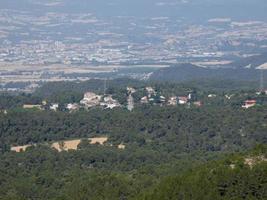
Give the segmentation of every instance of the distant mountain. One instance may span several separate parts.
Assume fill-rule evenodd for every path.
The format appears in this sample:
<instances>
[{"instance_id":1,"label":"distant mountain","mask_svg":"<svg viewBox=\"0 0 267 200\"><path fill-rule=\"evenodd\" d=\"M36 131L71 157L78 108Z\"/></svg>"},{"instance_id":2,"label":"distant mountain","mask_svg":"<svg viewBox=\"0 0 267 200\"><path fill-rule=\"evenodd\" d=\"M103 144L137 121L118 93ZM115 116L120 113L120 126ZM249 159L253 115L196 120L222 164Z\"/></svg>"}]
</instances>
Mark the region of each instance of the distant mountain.
<instances>
[{"instance_id":1,"label":"distant mountain","mask_svg":"<svg viewBox=\"0 0 267 200\"><path fill-rule=\"evenodd\" d=\"M155 72L150 76L150 80L165 81L179 82L195 80L204 79L213 79L228 80L251 81L260 80L260 70L259 70L252 68L221 68L217 69L209 68L205 68L194 65L187 63L183 64L181 64L170 66L171 67L161 69ZM267 77L267 70L264 71L264 76Z\"/></svg>"},{"instance_id":2,"label":"distant mountain","mask_svg":"<svg viewBox=\"0 0 267 200\"><path fill-rule=\"evenodd\" d=\"M238 68L253 68L253 69L257 68L262 65L266 63L267 63L267 52L259 55L251 56L244 58L238 60L233 62L234 63L229 64L229 67Z\"/></svg>"}]
</instances>

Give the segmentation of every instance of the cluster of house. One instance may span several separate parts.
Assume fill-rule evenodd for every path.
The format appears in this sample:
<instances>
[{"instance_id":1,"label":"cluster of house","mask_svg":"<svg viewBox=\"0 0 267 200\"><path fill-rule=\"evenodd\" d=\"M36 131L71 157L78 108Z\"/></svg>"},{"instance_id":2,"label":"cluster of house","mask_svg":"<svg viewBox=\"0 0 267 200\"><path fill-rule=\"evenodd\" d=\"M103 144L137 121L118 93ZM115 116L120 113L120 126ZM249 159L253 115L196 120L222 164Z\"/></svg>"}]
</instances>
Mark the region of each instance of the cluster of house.
<instances>
[{"instance_id":1,"label":"cluster of house","mask_svg":"<svg viewBox=\"0 0 267 200\"><path fill-rule=\"evenodd\" d=\"M100 106L107 109L112 109L116 107L121 107L121 105L117 100L113 99L112 95L98 95L92 92L87 92L84 94L84 98L80 101L79 105L78 103L67 104L67 107L66 107L69 111L73 111L77 110L82 107L86 108L86 109L98 106Z\"/></svg>"},{"instance_id":2,"label":"cluster of house","mask_svg":"<svg viewBox=\"0 0 267 200\"><path fill-rule=\"evenodd\" d=\"M202 102L200 101L193 101L194 99L194 95L191 93L190 93L186 96L172 96L167 99L163 96L162 95L158 96L157 92L151 87L146 87L145 89L148 95L141 98L140 103L142 104L155 103L166 104L172 106L181 105L185 105L192 102L195 105L200 107L201 105L202 107Z\"/></svg>"},{"instance_id":3,"label":"cluster of house","mask_svg":"<svg viewBox=\"0 0 267 200\"><path fill-rule=\"evenodd\" d=\"M180 105L194 105L200 107L204 104L200 101L197 101L194 93L190 93L186 96L172 96L168 98L161 95L152 87L145 87L146 95L141 98L140 101L141 104L165 105L173 106ZM112 109L118 107L123 107L120 103L110 95L99 95L95 93L91 92L86 92L82 100L78 103L70 103L66 105L66 109L70 111L70 112L78 110L81 108L85 108L88 109L93 107L100 106L106 109ZM47 105L47 101L43 101L41 105L24 105L23 108L28 109L37 109L41 110L48 109L55 111L59 110L59 104L55 103ZM134 100L133 95L137 90L131 87L127 87L127 92L128 96L127 103L127 109L131 112L134 108ZM254 106L257 104L257 100L253 99L251 100L247 100L243 103L242 108L249 108ZM214 98L218 95L214 94L209 94L207 98ZM235 95L225 95L226 99L230 99ZM266 93L267 96L267 90Z\"/></svg>"},{"instance_id":4,"label":"cluster of house","mask_svg":"<svg viewBox=\"0 0 267 200\"><path fill-rule=\"evenodd\" d=\"M83 99L78 103L71 103L67 104L65 108L71 112L74 111L78 110L81 108L86 108L86 109L98 106L100 106L104 108L107 108L112 109L116 107L121 107L121 104L110 95L98 95L92 92L86 92L84 95ZM46 101L43 101L42 104L27 104L23 105L23 108L26 109L34 109L43 110L47 109L51 110L56 111L59 109L59 104L57 103L53 103L48 105Z\"/></svg>"},{"instance_id":5,"label":"cluster of house","mask_svg":"<svg viewBox=\"0 0 267 200\"><path fill-rule=\"evenodd\" d=\"M242 108L248 109L249 108L256 106L258 103L259 102L255 99L251 99L244 101L244 102L242 106ZM259 95L263 94L267 95L267 90L265 90L263 91L258 92L255 94Z\"/></svg>"},{"instance_id":6,"label":"cluster of house","mask_svg":"<svg viewBox=\"0 0 267 200\"><path fill-rule=\"evenodd\" d=\"M123 107L120 103L110 95L99 95L95 93L91 92L86 92L82 100L78 103L71 103L67 104L65 108L71 112L84 108L88 109L93 107L100 106L106 109L112 109L118 107ZM168 99L164 96L160 95L156 92L154 88L150 87L145 88L147 95L141 98L140 101L141 104L148 104L150 103L156 105L160 104L161 105L172 105L170 106L183 105L187 104L190 102L197 106L202 106L202 102L198 101L193 101L193 94L189 94L188 96L173 96ZM23 105L23 109L34 109L43 110L47 109L55 111L59 109L59 103L53 103L48 105L46 101L43 101L42 104L35 105L27 104ZM133 95L137 90L131 87L127 87L127 92L128 96L127 103L127 109L131 111L134 109L134 100Z\"/></svg>"}]
</instances>

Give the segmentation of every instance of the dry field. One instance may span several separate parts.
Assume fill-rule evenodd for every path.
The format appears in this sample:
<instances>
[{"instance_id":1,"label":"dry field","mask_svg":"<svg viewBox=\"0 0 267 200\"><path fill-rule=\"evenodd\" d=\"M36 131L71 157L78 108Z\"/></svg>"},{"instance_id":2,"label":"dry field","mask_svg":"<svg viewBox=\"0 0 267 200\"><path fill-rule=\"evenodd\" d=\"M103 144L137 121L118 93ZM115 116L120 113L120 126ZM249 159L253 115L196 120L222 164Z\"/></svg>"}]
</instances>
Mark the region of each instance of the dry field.
<instances>
[{"instance_id":1,"label":"dry field","mask_svg":"<svg viewBox=\"0 0 267 200\"><path fill-rule=\"evenodd\" d=\"M26 150L28 147L33 146L31 145L26 145L22 146L17 146L11 147L11 151L14 151L18 153L18 152L22 152Z\"/></svg>"},{"instance_id":2,"label":"dry field","mask_svg":"<svg viewBox=\"0 0 267 200\"><path fill-rule=\"evenodd\" d=\"M79 140L74 140L64 141L56 142L51 145L52 148L54 148L60 152L63 151L73 150L77 150L79 143L80 145L81 139L77 139ZM107 143L108 138L106 137L98 137L94 138L89 138L88 141L91 144L98 144L103 145L106 141Z\"/></svg>"},{"instance_id":3,"label":"dry field","mask_svg":"<svg viewBox=\"0 0 267 200\"><path fill-rule=\"evenodd\" d=\"M60 152L63 151L73 150L77 150L79 143L80 145L81 139L77 139L75 140L67 140L63 141L55 142L51 144L51 148L53 148ZM88 142L91 144L97 144L104 145L104 143L108 141L108 137L95 137L93 138L88 138ZM17 146L11 147L11 151L20 152L26 151L25 150L29 147L34 145L25 145L23 146ZM118 146L118 148L122 148ZM124 146L123 150L125 148Z\"/></svg>"}]
</instances>

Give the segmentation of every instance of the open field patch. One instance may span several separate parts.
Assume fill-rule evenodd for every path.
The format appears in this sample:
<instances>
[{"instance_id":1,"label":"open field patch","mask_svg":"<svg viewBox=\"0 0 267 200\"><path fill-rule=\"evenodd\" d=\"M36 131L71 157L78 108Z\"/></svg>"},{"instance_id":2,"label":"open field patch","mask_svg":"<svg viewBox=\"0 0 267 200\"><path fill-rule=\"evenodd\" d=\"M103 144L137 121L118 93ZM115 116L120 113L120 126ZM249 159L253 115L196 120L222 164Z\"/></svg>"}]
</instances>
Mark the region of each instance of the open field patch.
<instances>
[{"instance_id":1,"label":"open field patch","mask_svg":"<svg viewBox=\"0 0 267 200\"><path fill-rule=\"evenodd\" d=\"M63 151L73 150L77 150L78 149L78 145L81 143L82 139L77 139L73 140L66 140L55 142L50 145L50 147L55 149L60 152ZM104 145L104 143L108 141L108 137L95 137L93 138L88 138L88 142L91 144L97 144ZM26 151L27 148L32 146L34 145L26 145L22 146L15 146L11 147L11 151L17 152L21 152Z\"/></svg>"}]
</instances>

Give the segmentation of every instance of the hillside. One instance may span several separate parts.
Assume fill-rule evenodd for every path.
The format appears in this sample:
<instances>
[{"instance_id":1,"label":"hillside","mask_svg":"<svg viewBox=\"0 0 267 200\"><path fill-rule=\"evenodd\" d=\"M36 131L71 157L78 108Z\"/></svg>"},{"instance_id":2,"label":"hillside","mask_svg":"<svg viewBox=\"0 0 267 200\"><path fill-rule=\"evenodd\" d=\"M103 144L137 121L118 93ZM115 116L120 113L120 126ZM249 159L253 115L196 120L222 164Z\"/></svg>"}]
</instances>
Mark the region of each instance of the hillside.
<instances>
[{"instance_id":1,"label":"hillside","mask_svg":"<svg viewBox=\"0 0 267 200\"><path fill-rule=\"evenodd\" d=\"M229 63L229 67L238 68L250 68L255 69L266 63L267 63L267 53L261 53L263 54L253 56L245 57L247 58L242 58L233 62L230 65Z\"/></svg>"},{"instance_id":2,"label":"hillside","mask_svg":"<svg viewBox=\"0 0 267 200\"><path fill-rule=\"evenodd\" d=\"M0 199L6 200L11 199L24 200L29 199L52 200L116 200L121 199L128 200L132 199L139 200L174 200L178 199L193 200L226 200L230 199L261 200L266 199L267 196L266 191L267 187L266 182L267 173L266 152L266 147L261 147L249 153L226 155L218 161L202 162L193 160L200 156L197 154L193 157L184 157L179 162L168 165L149 164L137 169L122 171L115 167L106 164L107 170L103 170L96 165L96 162L100 165L106 162L115 162L116 152L114 149L100 146L92 147L94 146L82 146L78 152L72 151L59 153L50 149L40 146L33 149L29 149L25 152L19 153L0 154L0 175L1 179L0 186ZM145 161L143 157L149 152L140 152L130 159L133 160ZM121 151L120 161L121 165L127 165L124 159L128 154ZM253 160L252 165L247 161Z\"/></svg>"},{"instance_id":3,"label":"hillside","mask_svg":"<svg viewBox=\"0 0 267 200\"><path fill-rule=\"evenodd\" d=\"M25 103L40 103L44 98L48 102L59 102L63 107L71 101L75 101L82 97L84 91L92 91L101 93L103 89L103 80L92 80L87 82L75 83L50 83L45 85L33 94L3 95L0 99L0 105L4 110L0 114L0 200L27 200L31 199L48 200L130 200L179 199L176 195L186 195L180 199L190 200L198 199L202 200L227 199L233 194L232 199L266 199L266 165L263 157L264 149L258 154L235 154L250 149L259 144L267 144L266 129L267 107L259 100L265 98L266 94L256 94L255 90L241 90L235 91L215 90L211 93L207 90L191 87L185 84L169 83L156 83L125 80L118 80L108 81L107 93L111 93L114 97L124 99L129 85L135 88L134 97L138 103L140 98L147 94L146 90L153 91L168 98L174 95L181 96L187 96L189 92L194 91L194 97L203 102L203 106L190 106L190 103L181 105L166 105L157 103L139 104L131 111L119 106L111 110L98 107L77 110L73 112L64 109L60 110L51 110L25 109L21 106ZM260 103L249 109L244 109L240 106L247 98L255 98ZM245 190L244 197L239 197ZM255 158L259 158L261 162L255 161ZM228 157L232 152L235 156Z\"/></svg>"},{"instance_id":4,"label":"hillside","mask_svg":"<svg viewBox=\"0 0 267 200\"><path fill-rule=\"evenodd\" d=\"M161 69L155 72L150 76L150 80L165 81L170 81L179 82L196 80L205 79L213 79L226 80L249 81L255 81L260 80L260 70L258 70L251 68L250 69L246 68L221 68L215 69L199 67L195 65L189 64L178 64L180 65L175 65L168 68ZM264 71L264 76L267 76L267 71Z\"/></svg>"},{"instance_id":5,"label":"hillside","mask_svg":"<svg viewBox=\"0 0 267 200\"><path fill-rule=\"evenodd\" d=\"M196 169L178 176L174 176L164 179L152 192L139 199L154 200L175 200L179 199L202 200L217 200L240 199L267 199L266 189L267 191L267 170L266 147L264 151L261 150L256 153L251 153L247 155L237 156L228 156L225 160L219 161L213 163L211 162L205 165L197 167Z\"/></svg>"}]
</instances>

